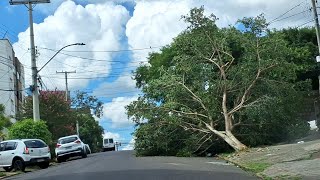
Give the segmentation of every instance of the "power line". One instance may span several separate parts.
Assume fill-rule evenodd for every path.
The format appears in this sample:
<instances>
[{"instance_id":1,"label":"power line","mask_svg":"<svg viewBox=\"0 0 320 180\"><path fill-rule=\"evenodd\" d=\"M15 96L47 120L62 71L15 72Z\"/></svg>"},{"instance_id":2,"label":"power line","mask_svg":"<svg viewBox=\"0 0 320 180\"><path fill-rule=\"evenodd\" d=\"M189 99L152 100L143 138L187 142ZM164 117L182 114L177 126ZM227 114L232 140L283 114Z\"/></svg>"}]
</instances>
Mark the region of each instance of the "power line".
<instances>
[{"instance_id":1,"label":"power line","mask_svg":"<svg viewBox=\"0 0 320 180\"><path fill-rule=\"evenodd\" d=\"M24 91L30 89L28 88L22 90L18 90L4 89L0 89L0 91L14 92L17 91Z\"/></svg>"},{"instance_id":2,"label":"power line","mask_svg":"<svg viewBox=\"0 0 320 180\"><path fill-rule=\"evenodd\" d=\"M301 27L314 21L313 19L311 20L310 20L302 24L297 26L296 28L300 28Z\"/></svg>"},{"instance_id":3,"label":"power line","mask_svg":"<svg viewBox=\"0 0 320 180\"><path fill-rule=\"evenodd\" d=\"M282 17L291 11L298 7L302 4L304 3L302 2L298 4L288 10L287 11L276 18L270 21L269 24L270 24Z\"/></svg>"},{"instance_id":4,"label":"power line","mask_svg":"<svg viewBox=\"0 0 320 180\"><path fill-rule=\"evenodd\" d=\"M153 49L157 49L165 46L154 46L156 47L149 46L151 47L143 48L128 49L114 50L92 50L88 51L90 50L84 51L85 50L80 51L80 50L75 51L67 50L63 50L63 52L107 52L111 53L122 52L140 51ZM59 51L54 49L49 48L39 47L40 49L44 49L56 52Z\"/></svg>"},{"instance_id":5,"label":"power line","mask_svg":"<svg viewBox=\"0 0 320 180\"><path fill-rule=\"evenodd\" d=\"M269 23L270 24L284 20L298 15L302 14L306 12L311 11L310 9L306 10L305 10L301 12L288 16L274 21Z\"/></svg>"}]
</instances>

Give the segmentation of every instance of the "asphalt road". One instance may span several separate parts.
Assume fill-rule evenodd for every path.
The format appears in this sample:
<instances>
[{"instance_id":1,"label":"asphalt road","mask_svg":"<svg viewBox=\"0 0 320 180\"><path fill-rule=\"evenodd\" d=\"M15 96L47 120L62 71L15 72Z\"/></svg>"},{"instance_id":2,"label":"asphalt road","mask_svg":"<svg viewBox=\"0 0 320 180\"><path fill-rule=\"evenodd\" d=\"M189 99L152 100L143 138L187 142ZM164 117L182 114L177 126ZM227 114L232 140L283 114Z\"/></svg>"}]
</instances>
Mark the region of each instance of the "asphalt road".
<instances>
[{"instance_id":1,"label":"asphalt road","mask_svg":"<svg viewBox=\"0 0 320 180\"><path fill-rule=\"evenodd\" d=\"M133 155L134 151L121 151L117 152L106 152L89 155L87 158L73 160L57 165L52 166L47 169L26 173L9 178L7 179L21 179L25 180L29 179L36 180L53 180L57 179L76 180L94 180L98 179L123 180L219 180L244 180L259 179L238 168L223 161L212 158L188 158L166 157L136 157Z\"/></svg>"}]
</instances>

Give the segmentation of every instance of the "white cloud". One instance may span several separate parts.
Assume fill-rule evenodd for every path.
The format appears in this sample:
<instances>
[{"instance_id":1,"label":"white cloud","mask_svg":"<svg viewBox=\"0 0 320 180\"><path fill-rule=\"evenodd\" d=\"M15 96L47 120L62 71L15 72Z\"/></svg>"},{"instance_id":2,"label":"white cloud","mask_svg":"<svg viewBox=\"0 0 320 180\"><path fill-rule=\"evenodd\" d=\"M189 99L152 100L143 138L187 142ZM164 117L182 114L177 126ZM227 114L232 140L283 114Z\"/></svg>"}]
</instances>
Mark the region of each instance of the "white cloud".
<instances>
[{"instance_id":1,"label":"white cloud","mask_svg":"<svg viewBox=\"0 0 320 180\"><path fill-rule=\"evenodd\" d=\"M87 44L83 47L77 46L68 47L66 50L84 50L88 51L105 50L111 50L121 49L120 39L124 36L124 27L130 17L128 11L122 6L114 4L110 2L96 5L90 4L84 7L80 5L76 5L73 1L65 1L58 8L54 14L45 18L43 23L38 24L34 24L35 34L35 42L40 54L38 60L38 67L41 67L55 52L49 51L41 48L43 47L57 50L66 45L79 42ZM69 85L71 89L86 87L90 79L72 80L72 77L89 78L99 77L102 72L105 76L110 73L112 58L112 53L90 52L80 53L64 52L72 55L105 60L103 61L95 61L66 56L61 53L56 57L40 72L46 85L54 89L56 85L60 89L64 89L64 77L60 75L56 75L56 71L68 71L77 70L77 74L70 74ZM30 55L23 56L24 52L20 51L16 51L16 55L23 63L27 65L26 69L26 85L31 84ZM13 45L15 49L25 43L29 43L29 29L19 34L19 41ZM47 77L50 77L50 81Z\"/></svg>"},{"instance_id":2,"label":"white cloud","mask_svg":"<svg viewBox=\"0 0 320 180\"><path fill-rule=\"evenodd\" d=\"M103 116L101 119L101 121L109 121L109 119L112 123L112 127L114 128L117 128L133 126L135 124L127 117L126 113L125 106L129 105L131 101L137 100L137 97L118 97L113 99L112 98L112 102L104 104L103 115Z\"/></svg>"},{"instance_id":3,"label":"white cloud","mask_svg":"<svg viewBox=\"0 0 320 180\"><path fill-rule=\"evenodd\" d=\"M267 19L271 20L279 16L291 8L301 3L301 4L288 13L285 17L296 14L296 15L272 24L270 27L277 28L300 25L309 20L312 19L311 14L308 10L310 3L302 1L280 0L273 0L269 1L261 0L232 0L218 1L206 0L202 1L194 0L186 0L182 1L176 0L137 0L133 16L128 22L126 28L126 33L128 37L128 43L132 48L167 45L172 42L172 38L176 37L179 33L185 29L187 25L181 19L181 15L187 15L192 7L199 7L204 5L207 14L214 14L220 19L216 22L218 26L223 27L230 25L234 25L238 19L245 17L254 16L264 13ZM145 61L150 51L134 52L134 60L133 64L138 64L138 62Z\"/></svg>"},{"instance_id":4,"label":"white cloud","mask_svg":"<svg viewBox=\"0 0 320 180\"><path fill-rule=\"evenodd\" d=\"M50 0L52 1L48 4L49 3L39 4L38 7L40 7L36 10L40 10L42 13L47 14L51 14L55 12L56 10L63 2L68 1L72 1L78 4L102 4L108 2L116 4L118 4L126 2L130 2L134 3L134 0Z\"/></svg>"},{"instance_id":5,"label":"white cloud","mask_svg":"<svg viewBox=\"0 0 320 180\"><path fill-rule=\"evenodd\" d=\"M104 138L113 138L115 142L116 141L120 141L121 139L121 137L119 133L114 133L105 131L103 135Z\"/></svg>"},{"instance_id":6,"label":"white cloud","mask_svg":"<svg viewBox=\"0 0 320 180\"><path fill-rule=\"evenodd\" d=\"M100 97L114 98L120 96L130 95L132 94L136 95L140 92L139 90L135 88L135 82L136 81L132 80L132 75L128 73L123 73L118 79L113 82L108 82L102 83L93 91L93 95Z\"/></svg>"},{"instance_id":7,"label":"white cloud","mask_svg":"<svg viewBox=\"0 0 320 180\"><path fill-rule=\"evenodd\" d=\"M134 137L130 140L129 144L127 144L124 148L123 146L122 150L134 150L135 145L134 147L135 143L135 137Z\"/></svg>"},{"instance_id":8,"label":"white cloud","mask_svg":"<svg viewBox=\"0 0 320 180\"><path fill-rule=\"evenodd\" d=\"M128 38L128 42L131 47L135 48L156 47L166 45L172 42L172 38L176 37L187 25L181 20L181 15L185 14L190 9L188 5L185 1L181 2L175 1L170 2L166 1L137 1L133 15L133 16L128 22L126 26L126 34ZM146 61L146 58L149 52L154 51L152 50L148 51L136 51L133 55L136 62Z\"/></svg>"}]
</instances>

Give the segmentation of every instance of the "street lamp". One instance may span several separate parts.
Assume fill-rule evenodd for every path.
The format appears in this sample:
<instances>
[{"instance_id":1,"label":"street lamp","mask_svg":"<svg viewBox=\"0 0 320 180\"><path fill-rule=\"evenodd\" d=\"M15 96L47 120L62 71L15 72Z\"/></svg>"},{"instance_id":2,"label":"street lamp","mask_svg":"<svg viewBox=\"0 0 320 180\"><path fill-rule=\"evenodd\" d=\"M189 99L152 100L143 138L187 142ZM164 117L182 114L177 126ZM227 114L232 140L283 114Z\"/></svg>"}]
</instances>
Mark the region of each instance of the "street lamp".
<instances>
[{"instance_id":1,"label":"street lamp","mask_svg":"<svg viewBox=\"0 0 320 180\"><path fill-rule=\"evenodd\" d=\"M38 73L51 61L54 57L64 49L67 47L74 46L79 45L77 46L86 45L83 43L73 43L75 44L70 44L63 47L54 54L53 57L50 58L49 61L44 64L37 72Z\"/></svg>"},{"instance_id":2,"label":"street lamp","mask_svg":"<svg viewBox=\"0 0 320 180\"><path fill-rule=\"evenodd\" d=\"M81 45L86 45L83 43L73 43L75 44L70 44L63 47L59 50L50 58L48 62L47 62L38 70L37 71L35 66L35 74L34 76L35 80L33 82L33 113L34 119L35 121L40 120L39 103L39 95L37 83L37 76L40 71L50 62L53 58L65 48L70 46Z\"/></svg>"}]
</instances>

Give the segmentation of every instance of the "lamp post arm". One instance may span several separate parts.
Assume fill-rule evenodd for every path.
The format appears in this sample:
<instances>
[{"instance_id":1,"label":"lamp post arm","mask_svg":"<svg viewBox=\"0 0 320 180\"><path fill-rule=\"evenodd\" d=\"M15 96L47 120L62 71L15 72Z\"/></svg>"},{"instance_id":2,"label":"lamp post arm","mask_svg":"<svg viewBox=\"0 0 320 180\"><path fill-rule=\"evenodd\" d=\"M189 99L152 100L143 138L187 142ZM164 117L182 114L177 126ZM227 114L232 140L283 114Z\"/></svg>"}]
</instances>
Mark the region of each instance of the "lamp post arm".
<instances>
[{"instance_id":1,"label":"lamp post arm","mask_svg":"<svg viewBox=\"0 0 320 180\"><path fill-rule=\"evenodd\" d=\"M70 44L63 47L59 50L45 63L37 72L38 73L50 62L53 58L65 48L70 46L79 45L86 45L83 43L73 43L75 44Z\"/></svg>"}]
</instances>

